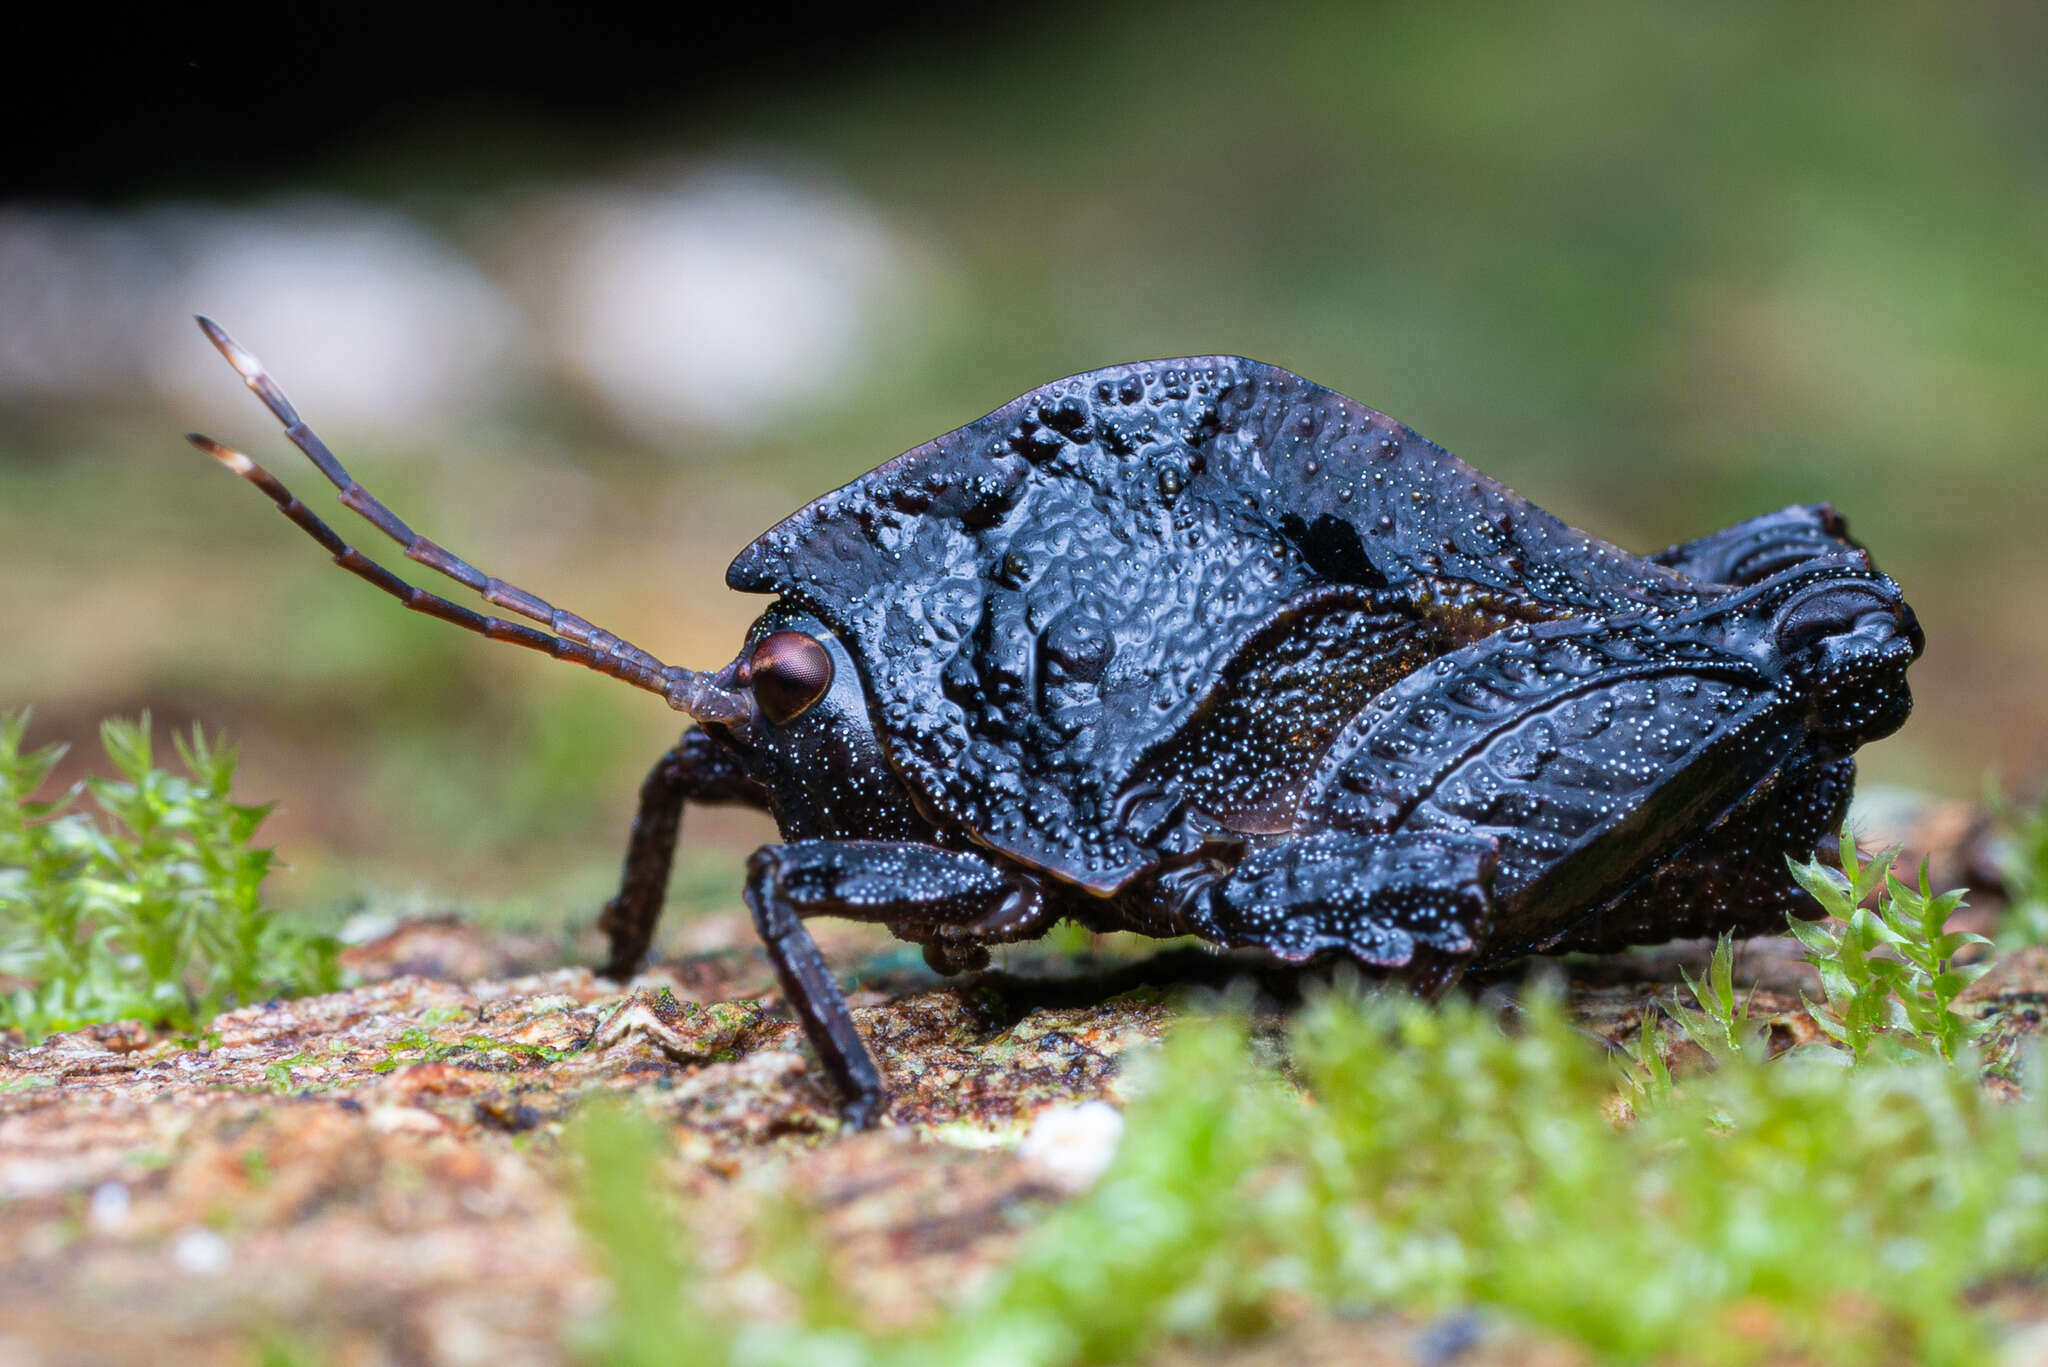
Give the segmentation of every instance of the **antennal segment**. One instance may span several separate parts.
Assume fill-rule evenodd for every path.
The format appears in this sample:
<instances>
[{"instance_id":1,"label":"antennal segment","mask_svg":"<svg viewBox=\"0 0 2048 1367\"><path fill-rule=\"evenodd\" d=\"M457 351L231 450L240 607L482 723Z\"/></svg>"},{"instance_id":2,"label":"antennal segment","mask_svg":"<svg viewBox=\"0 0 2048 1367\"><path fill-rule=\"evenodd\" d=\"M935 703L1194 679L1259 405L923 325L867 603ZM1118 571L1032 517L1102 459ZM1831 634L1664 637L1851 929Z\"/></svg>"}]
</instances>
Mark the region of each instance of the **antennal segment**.
<instances>
[{"instance_id":1,"label":"antennal segment","mask_svg":"<svg viewBox=\"0 0 2048 1367\"><path fill-rule=\"evenodd\" d=\"M339 491L340 501L404 548L407 557L472 589L488 602L545 624L555 633L605 654L637 659L644 667L663 668L653 656L569 611L559 609L536 596L480 570L432 540L417 533L351 475L323 441L303 420L294 406L259 361L214 321L202 315L196 318L201 330L281 423L286 435Z\"/></svg>"},{"instance_id":2,"label":"antennal segment","mask_svg":"<svg viewBox=\"0 0 2048 1367\"><path fill-rule=\"evenodd\" d=\"M585 627L588 639L566 633L558 635L477 612L411 584L355 549L294 495L278 478L245 454L195 432L187 440L262 491L291 520L328 551L335 563L399 600L405 606L494 640L506 641L576 663L662 696L669 705L701 722L731 725L745 722L752 715L752 697L743 691L722 687L700 672L664 664L647 652L566 613L555 614ZM506 584L500 587L554 614L542 601ZM362 497L401 529L404 525L366 494ZM280 393L272 407L282 417L292 410ZM232 340L222 350L234 360ZM290 427L305 431L294 415ZM268 383L260 368L252 372ZM324 452L316 437L305 435Z\"/></svg>"}]
</instances>

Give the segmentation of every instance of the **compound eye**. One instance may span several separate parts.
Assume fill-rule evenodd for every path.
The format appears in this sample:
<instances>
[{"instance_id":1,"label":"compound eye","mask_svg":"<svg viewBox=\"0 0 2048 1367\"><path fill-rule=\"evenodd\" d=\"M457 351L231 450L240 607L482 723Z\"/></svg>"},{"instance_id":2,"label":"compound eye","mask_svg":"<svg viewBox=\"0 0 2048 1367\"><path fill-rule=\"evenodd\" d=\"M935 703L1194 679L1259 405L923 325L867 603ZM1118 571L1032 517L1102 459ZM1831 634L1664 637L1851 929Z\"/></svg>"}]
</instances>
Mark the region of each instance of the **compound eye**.
<instances>
[{"instance_id":1,"label":"compound eye","mask_svg":"<svg viewBox=\"0 0 2048 1367\"><path fill-rule=\"evenodd\" d=\"M830 654L818 640L803 632L781 631L768 634L757 644L751 657L751 686L761 710L773 724L783 725L801 715L828 691L835 672Z\"/></svg>"}]
</instances>

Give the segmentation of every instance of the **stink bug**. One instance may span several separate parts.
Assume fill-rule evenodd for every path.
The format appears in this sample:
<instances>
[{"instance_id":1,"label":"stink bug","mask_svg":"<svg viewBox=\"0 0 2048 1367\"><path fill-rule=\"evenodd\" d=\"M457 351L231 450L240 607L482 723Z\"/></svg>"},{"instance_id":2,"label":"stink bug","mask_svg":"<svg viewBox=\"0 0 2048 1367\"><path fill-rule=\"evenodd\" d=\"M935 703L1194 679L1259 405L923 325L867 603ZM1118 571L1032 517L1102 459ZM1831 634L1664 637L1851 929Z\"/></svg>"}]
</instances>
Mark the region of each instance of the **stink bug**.
<instances>
[{"instance_id":1,"label":"stink bug","mask_svg":"<svg viewBox=\"0 0 2048 1367\"><path fill-rule=\"evenodd\" d=\"M731 588L775 595L729 664L708 673L678 667L484 572L414 532L351 477L251 355L204 318L200 325L351 508L422 564L542 628L484 615L407 583L354 549L250 458L201 436L191 440L263 491L343 566L418 611L594 669L659 695L694 722L645 779L619 891L602 913L614 978L637 971L659 914L684 804L731 801L771 811L782 836L750 857L743 893L792 1007L857 1126L883 1113L885 1085L804 922L822 914L884 924L944 973L984 966L991 944L1038 937L1057 921L1260 948L1291 962L1340 955L1438 991L1467 969L1526 955L1776 927L1805 903L1785 869L1841 825L1859 745L1895 731L1911 708L1905 673L1923 641L1910 607L1826 505L1787 508L1643 558L1572 528L1384 415L1274 366L1223 355L1119 365L1048 383L810 503L741 551L726 575Z\"/></svg>"}]
</instances>

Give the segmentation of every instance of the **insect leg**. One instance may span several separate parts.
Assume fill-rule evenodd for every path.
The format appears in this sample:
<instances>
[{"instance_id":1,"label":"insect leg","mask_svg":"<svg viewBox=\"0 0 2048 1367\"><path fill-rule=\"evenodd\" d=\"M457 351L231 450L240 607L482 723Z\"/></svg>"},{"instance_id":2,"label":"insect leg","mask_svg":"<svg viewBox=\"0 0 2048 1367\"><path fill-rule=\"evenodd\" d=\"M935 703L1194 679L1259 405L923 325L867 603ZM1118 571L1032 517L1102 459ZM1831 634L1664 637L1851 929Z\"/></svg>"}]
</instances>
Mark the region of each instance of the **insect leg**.
<instances>
[{"instance_id":1,"label":"insect leg","mask_svg":"<svg viewBox=\"0 0 2048 1367\"><path fill-rule=\"evenodd\" d=\"M1792 506L1753 518L1689 542L1672 546L1648 558L1692 579L1715 584L1752 585L1806 560L1862 549L1848 534L1846 521L1828 504Z\"/></svg>"},{"instance_id":2,"label":"insect leg","mask_svg":"<svg viewBox=\"0 0 2048 1367\"><path fill-rule=\"evenodd\" d=\"M731 751L694 726L655 764L642 784L618 893L606 903L598 923L609 939L609 953L602 974L620 981L628 979L640 968L663 906L684 803L737 803L766 810L766 793L741 769Z\"/></svg>"},{"instance_id":3,"label":"insect leg","mask_svg":"<svg viewBox=\"0 0 2048 1367\"><path fill-rule=\"evenodd\" d=\"M745 897L788 1000L840 1097L847 1124L862 1129L875 1122L885 1099L881 1074L856 1029L845 999L803 922L808 916L829 915L896 926L967 926L1027 896L1003 869L975 855L903 842L806 840L760 848L750 859Z\"/></svg>"},{"instance_id":4,"label":"insect leg","mask_svg":"<svg viewBox=\"0 0 2048 1367\"><path fill-rule=\"evenodd\" d=\"M1258 946L1296 963L1335 951L1372 966L1402 969L1423 991L1436 991L1454 981L1477 950L1487 930L1496 841L1444 832L1400 832L1366 835L1326 830L1253 851L1226 880L1208 890L1199 911L1211 923L1204 935L1228 946Z\"/></svg>"}]
</instances>

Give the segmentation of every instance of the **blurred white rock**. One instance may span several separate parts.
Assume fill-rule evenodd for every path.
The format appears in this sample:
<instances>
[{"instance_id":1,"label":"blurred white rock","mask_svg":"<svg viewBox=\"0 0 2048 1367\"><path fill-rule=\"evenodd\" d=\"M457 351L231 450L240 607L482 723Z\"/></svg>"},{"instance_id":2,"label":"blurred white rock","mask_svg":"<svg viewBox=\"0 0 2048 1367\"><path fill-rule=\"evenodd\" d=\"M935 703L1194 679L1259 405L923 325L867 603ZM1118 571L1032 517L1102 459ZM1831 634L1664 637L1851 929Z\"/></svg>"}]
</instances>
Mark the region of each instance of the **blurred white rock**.
<instances>
[{"instance_id":1,"label":"blurred white rock","mask_svg":"<svg viewBox=\"0 0 2048 1367\"><path fill-rule=\"evenodd\" d=\"M630 430L655 441L700 426L734 436L772 428L856 380L893 319L904 316L904 295L915 274L904 245L864 199L827 181L764 166L736 164L697 170L649 187L588 186L557 191L535 202L506 235L508 280L538 324L562 373L594 394Z\"/></svg>"},{"instance_id":2,"label":"blurred white rock","mask_svg":"<svg viewBox=\"0 0 2048 1367\"><path fill-rule=\"evenodd\" d=\"M1091 1188L1109 1168L1119 1146L1124 1126L1122 1113L1107 1101L1095 1100L1076 1104L1051 1106L1038 1112L1017 1151L1034 1179L1056 1191L1075 1196Z\"/></svg>"},{"instance_id":3,"label":"blurred white rock","mask_svg":"<svg viewBox=\"0 0 2048 1367\"><path fill-rule=\"evenodd\" d=\"M194 1226L183 1230L170 1245L171 1261L182 1271L197 1277L213 1277L225 1272L233 1261L233 1247L220 1235L204 1227Z\"/></svg>"},{"instance_id":4,"label":"blurred white rock","mask_svg":"<svg viewBox=\"0 0 2048 1367\"><path fill-rule=\"evenodd\" d=\"M534 370L537 354L517 309L466 257L399 213L338 200L300 200L247 209L178 206L117 215L62 208L0 208L0 401L122 403L155 391L192 424L249 433L254 403L191 322L194 312L213 315L267 364L316 421L339 429L408 432L457 424L508 393Z\"/></svg>"},{"instance_id":5,"label":"blurred white rock","mask_svg":"<svg viewBox=\"0 0 2048 1367\"><path fill-rule=\"evenodd\" d=\"M133 395L146 375L142 335L147 318L163 309L172 268L160 245L128 222L76 209L0 206L0 402L20 403L81 401Z\"/></svg>"},{"instance_id":6,"label":"blurred white rock","mask_svg":"<svg viewBox=\"0 0 2048 1367\"><path fill-rule=\"evenodd\" d=\"M125 1230L131 1210L132 1202L129 1187L118 1181L109 1180L95 1186L88 1201L87 1214L88 1222L95 1231L107 1234L120 1234Z\"/></svg>"},{"instance_id":7,"label":"blurred white rock","mask_svg":"<svg viewBox=\"0 0 2048 1367\"><path fill-rule=\"evenodd\" d=\"M315 425L396 433L447 428L499 402L532 372L538 357L521 313L470 260L397 212L334 200L307 200L250 211L186 208L156 211L144 223L177 263L167 302L149 321L148 367L158 389L185 409L210 417L232 402L246 419L251 401L190 321L193 313L209 314L263 361Z\"/></svg>"},{"instance_id":8,"label":"blurred white rock","mask_svg":"<svg viewBox=\"0 0 2048 1367\"><path fill-rule=\"evenodd\" d=\"M740 437L775 428L858 382L918 318L940 273L932 246L901 235L860 195L820 174L737 160L649 179L550 188L523 194L491 211L483 262L397 210L336 198L296 198L243 208L175 204L116 214L61 207L0 206L0 403L127 403L155 395L184 426L213 430L232 443L259 441L261 413L191 323L194 312L213 316L264 363L315 425L343 437L443 432L528 392L544 367L588 394L628 430L659 445L693 429Z\"/></svg>"}]
</instances>

